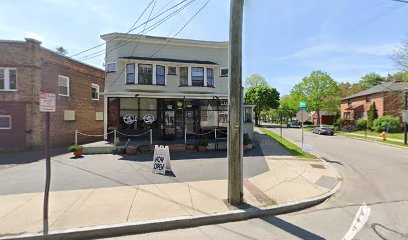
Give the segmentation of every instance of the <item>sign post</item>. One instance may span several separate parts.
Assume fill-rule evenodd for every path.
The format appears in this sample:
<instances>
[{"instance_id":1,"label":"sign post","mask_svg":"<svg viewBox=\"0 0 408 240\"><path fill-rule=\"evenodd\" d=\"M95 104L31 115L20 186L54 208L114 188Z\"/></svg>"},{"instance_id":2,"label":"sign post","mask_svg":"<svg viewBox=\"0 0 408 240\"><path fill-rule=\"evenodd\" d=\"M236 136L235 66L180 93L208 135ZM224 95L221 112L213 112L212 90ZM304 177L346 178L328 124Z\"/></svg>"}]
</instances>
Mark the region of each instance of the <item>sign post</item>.
<instances>
[{"instance_id":1,"label":"sign post","mask_svg":"<svg viewBox=\"0 0 408 240\"><path fill-rule=\"evenodd\" d=\"M306 102L300 102L299 105L299 110L296 115L297 120L301 122L302 136L302 150L303 152L304 140L304 135L303 122L307 120L309 118L309 114L305 111L307 108Z\"/></svg>"},{"instance_id":2,"label":"sign post","mask_svg":"<svg viewBox=\"0 0 408 240\"><path fill-rule=\"evenodd\" d=\"M56 108L56 95L51 93L46 93L42 91L40 93L40 112L45 112L45 144L46 166L46 178L44 195L43 212L43 234L48 236L48 207L50 183L51 173L50 150L49 151L50 135L50 112L55 112Z\"/></svg>"}]
</instances>

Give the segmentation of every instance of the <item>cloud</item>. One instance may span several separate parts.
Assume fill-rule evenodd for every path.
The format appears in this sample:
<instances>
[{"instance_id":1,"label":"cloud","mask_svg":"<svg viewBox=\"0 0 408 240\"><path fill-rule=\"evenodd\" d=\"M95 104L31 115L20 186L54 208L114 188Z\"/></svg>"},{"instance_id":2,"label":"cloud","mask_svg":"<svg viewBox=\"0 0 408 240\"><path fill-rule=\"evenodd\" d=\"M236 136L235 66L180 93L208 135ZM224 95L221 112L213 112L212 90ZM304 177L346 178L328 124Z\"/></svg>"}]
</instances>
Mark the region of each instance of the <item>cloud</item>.
<instances>
[{"instance_id":1,"label":"cloud","mask_svg":"<svg viewBox=\"0 0 408 240\"><path fill-rule=\"evenodd\" d=\"M25 33L28 38L32 38L42 42L44 41L44 37L41 35L37 33L33 32L25 32Z\"/></svg>"},{"instance_id":2,"label":"cloud","mask_svg":"<svg viewBox=\"0 0 408 240\"><path fill-rule=\"evenodd\" d=\"M95 12L97 15L102 16L105 14L102 7L100 6L91 6L91 10Z\"/></svg>"}]
</instances>

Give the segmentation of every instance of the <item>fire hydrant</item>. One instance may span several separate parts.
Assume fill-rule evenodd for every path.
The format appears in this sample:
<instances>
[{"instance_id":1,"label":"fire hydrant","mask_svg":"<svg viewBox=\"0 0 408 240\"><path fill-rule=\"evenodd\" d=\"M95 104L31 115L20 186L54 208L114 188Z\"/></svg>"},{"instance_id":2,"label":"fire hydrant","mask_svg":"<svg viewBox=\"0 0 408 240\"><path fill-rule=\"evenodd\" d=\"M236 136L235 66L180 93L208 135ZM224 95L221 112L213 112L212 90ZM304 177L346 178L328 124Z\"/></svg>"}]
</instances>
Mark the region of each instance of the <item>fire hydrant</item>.
<instances>
[{"instance_id":1,"label":"fire hydrant","mask_svg":"<svg viewBox=\"0 0 408 240\"><path fill-rule=\"evenodd\" d=\"M387 140L387 136L386 132L382 132L380 135L380 136L384 142L385 141Z\"/></svg>"}]
</instances>

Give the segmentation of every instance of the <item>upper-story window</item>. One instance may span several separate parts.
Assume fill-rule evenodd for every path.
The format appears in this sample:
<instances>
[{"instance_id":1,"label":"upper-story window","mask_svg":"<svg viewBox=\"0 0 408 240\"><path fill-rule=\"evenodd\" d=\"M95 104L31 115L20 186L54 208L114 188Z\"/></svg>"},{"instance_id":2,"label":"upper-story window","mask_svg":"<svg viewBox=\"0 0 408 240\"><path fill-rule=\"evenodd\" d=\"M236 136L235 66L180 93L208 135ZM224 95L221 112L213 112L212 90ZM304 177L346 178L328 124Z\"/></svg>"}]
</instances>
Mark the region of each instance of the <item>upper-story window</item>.
<instances>
[{"instance_id":1,"label":"upper-story window","mask_svg":"<svg viewBox=\"0 0 408 240\"><path fill-rule=\"evenodd\" d=\"M91 94L92 100L99 100L99 85L97 84L92 83L91 86Z\"/></svg>"},{"instance_id":2,"label":"upper-story window","mask_svg":"<svg viewBox=\"0 0 408 240\"><path fill-rule=\"evenodd\" d=\"M134 84L135 82L135 64L133 63L131 64L127 64L126 67L126 84Z\"/></svg>"},{"instance_id":3,"label":"upper-story window","mask_svg":"<svg viewBox=\"0 0 408 240\"><path fill-rule=\"evenodd\" d=\"M350 120L350 112L344 112L344 117L343 115L344 119L349 120Z\"/></svg>"},{"instance_id":4,"label":"upper-story window","mask_svg":"<svg viewBox=\"0 0 408 240\"><path fill-rule=\"evenodd\" d=\"M106 66L106 72L116 72L116 63L114 62L110 63L109 62Z\"/></svg>"},{"instance_id":5,"label":"upper-story window","mask_svg":"<svg viewBox=\"0 0 408 240\"><path fill-rule=\"evenodd\" d=\"M202 67L194 67L190 68L192 69L191 78L192 76L192 86L204 86L204 68Z\"/></svg>"},{"instance_id":6,"label":"upper-story window","mask_svg":"<svg viewBox=\"0 0 408 240\"><path fill-rule=\"evenodd\" d=\"M163 66L157 65L156 68L156 84L159 85L165 85L165 67Z\"/></svg>"},{"instance_id":7,"label":"upper-story window","mask_svg":"<svg viewBox=\"0 0 408 240\"><path fill-rule=\"evenodd\" d=\"M210 68L207 68L207 86L213 87L214 85L214 70Z\"/></svg>"},{"instance_id":8,"label":"upper-story window","mask_svg":"<svg viewBox=\"0 0 408 240\"><path fill-rule=\"evenodd\" d=\"M176 67L170 67L169 65L168 70L168 75L176 75L177 74L176 69Z\"/></svg>"},{"instance_id":9,"label":"upper-story window","mask_svg":"<svg viewBox=\"0 0 408 240\"><path fill-rule=\"evenodd\" d=\"M58 95L63 96L69 96L70 94L70 81L69 77L64 76L60 75L58 75Z\"/></svg>"},{"instance_id":10,"label":"upper-story window","mask_svg":"<svg viewBox=\"0 0 408 240\"><path fill-rule=\"evenodd\" d=\"M0 115L0 129L11 129L11 115Z\"/></svg>"},{"instance_id":11,"label":"upper-story window","mask_svg":"<svg viewBox=\"0 0 408 240\"><path fill-rule=\"evenodd\" d=\"M139 64L138 67L138 83L143 84L152 84L152 75L153 71L152 70L153 68L151 64Z\"/></svg>"},{"instance_id":12,"label":"upper-story window","mask_svg":"<svg viewBox=\"0 0 408 240\"><path fill-rule=\"evenodd\" d=\"M351 99L348 99L347 102L348 105L351 105Z\"/></svg>"},{"instance_id":13,"label":"upper-story window","mask_svg":"<svg viewBox=\"0 0 408 240\"><path fill-rule=\"evenodd\" d=\"M228 68L221 68L220 71L220 76L223 77L227 77L228 75Z\"/></svg>"},{"instance_id":14,"label":"upper-story window","mask_svg":"<svg viewBox=\"0 0 408 240\"><path fill-rule=\"evenodd\" d=\"M6 68L0 68L0 92L1 90L10 91L15 91L17 87L17 71L16 69Z\"/></svg>"},{"instance_id":15,"label":"upper-story window","mask_svg":"<svg viewBox=\"0 0 408 240\"><path fill-rule=\"evenodd\" d=\"M188 84L188 67L180 67L180 71L179 82L180 86L187 86Z\"/></svg>"}]
</instances>

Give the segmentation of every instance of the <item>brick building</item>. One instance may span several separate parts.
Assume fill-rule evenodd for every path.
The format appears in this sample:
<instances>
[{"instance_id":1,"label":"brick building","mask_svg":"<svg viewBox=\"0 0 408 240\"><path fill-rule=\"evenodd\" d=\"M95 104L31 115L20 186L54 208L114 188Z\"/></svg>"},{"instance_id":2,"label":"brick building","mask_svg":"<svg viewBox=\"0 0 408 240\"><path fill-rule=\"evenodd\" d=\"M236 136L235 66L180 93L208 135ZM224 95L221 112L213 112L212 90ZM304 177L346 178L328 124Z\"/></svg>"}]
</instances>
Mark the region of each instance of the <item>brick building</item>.
<instances>
[{"instance_id":1,"label":"brick building","mask_svg":"<svg viewBox=\"0 0 408 240\"><path fill-rule=\"evenodd\" d=\"M33 39L24 39L27 41L14 41L0 40L0 150L8 150L34 147L43 145L44 125L44 113L39 112L39 98L40 90L56 94L56 112L51 114L51 142L54 146L61 145L68 145L74 143L74 129L91 134L101 134L103 130L103 97L99 97L99 92L103 92L104 86L104 71L61 55L48 49L41 47L41 42Z\"/></svg>"},{"instance_id":2,"label":"brick building","mask_svg":"<svg viewBox=\"0 0 408 240\"><path fill-rule=\"evenodd\" d=\"M341 117L347 120L356 120L361 118L366 119L367 117L367 113L371 105L375 102L377 113L379 117L386 115L391 115L397 117L401 117L401 112L404 106L404 88L408 87L408 82L402 82L398 80L391 80L387 82L357 93L342 99L341 106Z\"/></svg>"}]
</instances>

